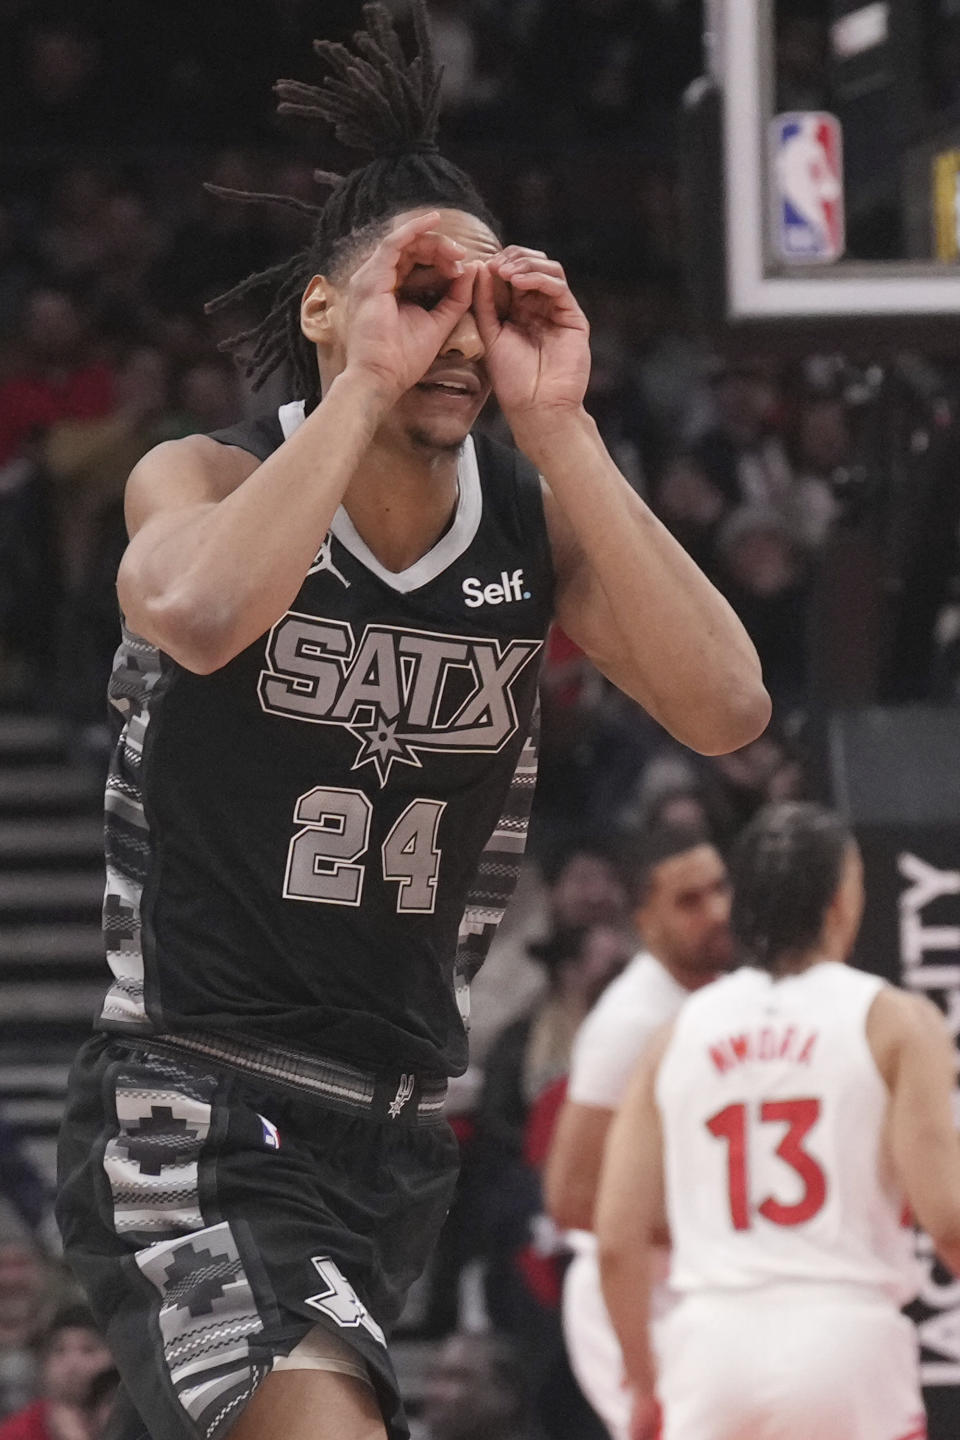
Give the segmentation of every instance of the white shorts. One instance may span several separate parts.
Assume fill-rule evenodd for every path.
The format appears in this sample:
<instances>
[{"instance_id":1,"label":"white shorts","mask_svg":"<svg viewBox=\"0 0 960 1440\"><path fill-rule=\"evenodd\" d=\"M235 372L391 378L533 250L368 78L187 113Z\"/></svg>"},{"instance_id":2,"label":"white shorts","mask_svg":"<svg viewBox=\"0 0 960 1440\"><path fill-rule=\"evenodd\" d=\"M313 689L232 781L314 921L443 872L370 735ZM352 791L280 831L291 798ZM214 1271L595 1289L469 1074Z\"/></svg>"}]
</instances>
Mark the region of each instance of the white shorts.
<instances>
[{"instance_id":1,"label":"white shorts","mask_svg":"<svg viewBox=\"0 0 960 1440\"><path fill-rule=\"evenodd\" d=\"M571 1368L584 1395L605 1425L613 1440L629 1440L629 1425L631 1410L631 1395L623 1383L624 1370L621 1350L603 1301L596 1258L591 1252L574 1255L564 1277L562 1317L564 1335Z\"/></svg>"},{"instance_id":2,"label":"white shorts","mask_svg":"<svg viewBox=\"0 0 960 1440\"><path fill-rule=\"evenodd\" d=\"M624 1372L622 1352L603 1299L595 1250L576 1252L564 1277L562 1318L564 1335L571 1368L583 1393L606 1427L613 1440L628 1440L632 1401L631 1391L623 1384ZM666 1296L658 1291L655 1297L656 1312L665 1311L668 1304ZM651 1330L655 1351L659 1344L660 1319L656 1317ZM666 1274L667 1262L664 1257L662 1269Z\"/></svg>"},{"instance_id":3,"label":"white shorts","mask_svg":"<svg viewBox=\"0 0 960 1440\"><path fill-rule=\"evenodd\" d=\"M781 1286L730 1295L702 1294L684 1297L662 1324L659 1392L664 1411L663 1440L846 1440L923 1440L927 1433L919 1382L916 1334L910 1322L888 1300L838 1287L809 1284Z\"/></svg>"}]
</instances>

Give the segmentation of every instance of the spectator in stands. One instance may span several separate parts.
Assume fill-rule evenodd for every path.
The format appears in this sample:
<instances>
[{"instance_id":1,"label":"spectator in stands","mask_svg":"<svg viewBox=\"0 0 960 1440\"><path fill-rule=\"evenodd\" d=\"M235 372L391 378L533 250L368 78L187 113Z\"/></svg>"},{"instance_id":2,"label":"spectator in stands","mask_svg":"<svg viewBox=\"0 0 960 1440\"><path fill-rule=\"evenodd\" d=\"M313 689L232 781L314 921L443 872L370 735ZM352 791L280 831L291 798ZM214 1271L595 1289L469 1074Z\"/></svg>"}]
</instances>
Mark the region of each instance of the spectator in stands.
<instances>
[{"instance_id":1,"label":"spectator in stands","mask_svg":"<svg viewBox=\"0 0 960 1440\"><path fill-rule=\"evenodd\" d=\"M81 588L87 575L99 517L109 505L121 502L126 481L134 465L153 446L181 432L172 417L169 368L163 352L145 345L133 349L119 366L115 383L115 405L108 414L95 418L65 418L50 426L43 449L43 459L53 484L56 526L62 560L62 574L68 592L75 593Z\"/></svg>"},{"instance_id":2,"label":"spectator in stands","mask_svg":"<svg viewBox=\"0 0 960 1440\"><path fill-rule=\"evenodd\" d=\"M629 911L628 889L620 866L609 849L589 840L574 844L552 867L546 867L549 890L548 904L551 932L595 925L620 927L628 921Z\"/></svg>"},{"instance_id":3,"label":"spectator in stands","mask_svg":"<svg viewBox=\"0 0 960 1440\"><path fill-rule=\"evenodd\" d=\"M107 415L114 401L114 377L108 364L96 355L89 339L88 317L66 290L38 285L26 296L20 327L21 354L16 373L0 385L0 468L24 453L39 440L55 422L68 419L91 420Z\"/></svg>"},{"instance_id":4,"label":"spectator in stands","mask_svg":"<svg viewBox=\"0 0 960 1440\"><path fill-rule=\"evenodd\" d=\"M98 1374L112 1369L112 1359L88 1310L83 1305L73 1305L58 1312L42 1340L40 1348L40 1399L11 1416L0 1427L0 1440L89 1440L89 1394L91 1382Z\"/></svg>"},{"instance_id":5,"label":"spectator in stands","mask_svg":"<svg viewBox=\"0 0 960 1440\"><path fill-rule=\"evenodd\" d=\"M259 213L242 203L228 204L201 190L191 193L191 204L178 214L169 246L156 262L151 277L151 289L157 306L166 313L185 313L196 318L208 298L262 267L271 253L269 232ZM255 159L243 152L229 149L216 157L207 174L210 182L226 189L256 191L267 188Z\"/></svg>"},{"instance_id":6,"label":"spectator in stands","mask_svg":"<svg viewBox=\"0 0 960 1440\"><path fill-rule=\"evenodd\" d=\"M528 1013L505 1028L487 1057L479 1120L484 1136L499 1148L504 1157L520 1155L526 1118L530 1105L548 1085L567 1072L571 1047L578 1027L604 988L625 965L637 943L629 929L615 929L603 924L559 930L546 940L529 945L530 953L545 967L548 988Z\"/></svg>"},{"instance_id":7,"label":"spectator in stands","mask_svg":"<svg viewBox=\"0 0 960 1440\"><path fill-rule=\"evenodd\" d=\"M770 505L742 505L728 515L715 537L714 579L741 619L760 656L766 684L779 714L804 706L807 693L807 614L809 595L809 579L802 543L780 510Z\"/></svg>"},{"instance_id":8,"label":"spectator in stands","mask_svg":"<svg viewBox=\"0 0 960 1440\"><path fill-rule=\"evenodd\" d=\"M111 176L106 167L79 161L60 171L53 180L46 208L47 214L37 236L38 248L46 266L59 283L67 284L97 276L104 266L110 239L104 217L111 190Z\"/></svg>"},{"instance_id":9,"label":"spectator in stands","mask_svg":"<svg viewBox=\"0 0 960 1440\"><path fill-rule=\"evenodd\" d=\"M159 349L141 345L129 352L117 370L116 407L106 418L62 421L50 428L43 451L63 598L57 622L60 690L66 716L81 727L101 721L111 662L120 636L114 579L126 541L122 509L125 482L134 465L152 446L185 433L191 426L171 413L169 364Z\"/></svg>"},{"instance_id":10,"label":"spectator in stands","mask_svg":"<svg viewBox=\"0 0 960 1440\"><path fill-rule=\"evenodd\" d=\"M236 417L243 409L238 371L232 362L218 356L202 360L192 365L182 374L177 387L176 418L183 434L198 432L206 433L236 424Z\"/></svg>"},{"instance_id":11,"label":"spectator in stands","mask_svg":"<svg viewBox=\"0 0 960 1440\"><path fill-rule=\"evenodd\" d=\"M823 545L831 527L842 511L835 489L847 479L852 459L852 439L847 408L842 397L837 395L814 395L803 398L792 436L792 463L796 477L787 518L792 522L798 538L811 553Z\"/></svg>"},{"instance_id":12,"label":"spectator in stands","mask_svg":"<svg viewBox=\"0 0 960 1440\"><path fill-rule=\"evenodd\" d=\"M38 1335L49 1318L51 1278L48 1268L38 1249L31 1243L8 1236L0 1240L0 1420L19 1410L32 1400L36 1392L36 1361L34 1345Z\"/></svg>"},{"instance_id":13,"label":"spectator in stands","mask_svg":"<svg viewBox=\"0 0 960 1440\"><path fill-rule=\"evenodd\" d=\"M41 14L29 17L27 23L4 37L12 53L17 55L15 86L0 98L3 113L5 138L33 145L66 141L71 144L112 138L116 121L111 101L115 92L106 76L102 39L82 20L62 14L48 18Z\"/></svg>"},{"instance_id":14,"label":"spectator in stands","mask_svg":"<svg viewBox=\"0 0 960 1440\"><path fill-rule=\"evenodd\" d=\"M23 1151L20 1137L14 1127L0 1116L0 1194L12 1207L33 1236L41 1235L52 1223L53 1192Z\"/></svg>"},{"instance_id":15,"label":"spectator in stands","mask_svg":"<svg viewBox=\"0 0 960 1440\"><path fill-rule=\"evenodd\" d=\"M98 1372L93 1378L88 1389L85 1404L89 1440L106 1440L107 1430L119 1386L119 1374L113 1367Z\"/></svg>"},{"instance_id":16,"label":"spectator in stands","mask_svg":"<svg viewBox=\"0 0 960 1440\"><path fill-rule=\"evenodd\" d=\"M664 520L698 562L713 574L713 544L718 529L725 517L740 505L773 506L790 490L792 474L784 443L773 422L779 396L768 370L754 363L715 363L713 378L714 422L693 444L666 469L658 488L657 507Z\"/></svg>"},{"instance_id":17,"label":"spectator in stands","mask_svg":"<svg viewBox=\"0 0 960 1440\"><path fill-rule=\"evenodd\" d=\"M423 1419L425 1423L424 1440L529 1440L532 1435L528 1415L524 1377L512 1347L504 1338L491 1334L454 1334L446 1343L428 1371L424 1393Z\"/></svg>"}]
</instances>

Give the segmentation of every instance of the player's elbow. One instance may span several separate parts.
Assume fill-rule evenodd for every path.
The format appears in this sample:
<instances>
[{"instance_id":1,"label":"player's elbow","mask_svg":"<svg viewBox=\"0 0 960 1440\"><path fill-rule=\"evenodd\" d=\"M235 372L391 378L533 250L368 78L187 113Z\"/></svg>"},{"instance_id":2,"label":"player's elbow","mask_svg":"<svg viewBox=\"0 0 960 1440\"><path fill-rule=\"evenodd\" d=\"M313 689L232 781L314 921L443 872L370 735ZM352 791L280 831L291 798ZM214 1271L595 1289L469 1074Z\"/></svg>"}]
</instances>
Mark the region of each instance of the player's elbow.
<instances>
[{"instance_id":1,"label":"player's elbow","mask_svg":"<svg viewBox=\"0 0 960 1440\"><path fill-rule=\"evenodd\" d=\"M772 700L761 679L751 682L738 682L720 704L706 707L703 713L708 720L701 733L684 741L689 747L704 755L719 755L731 753L744 747L759 737L766 729L772 715Z\"/></svg>"},{"instance_id":2,"label":"player's elbow","mask_svg":"<svg viewBox=\"0 0 960 1440\"><path fill-rule=\"evenodd\" d=\"M547 1212L560 1230L592 1230L594 1196L591 1190L571 1184L568 1178L560 1175L553 1175L548 1171L545 1181L544 1196Z\"/></svg>"},{"instance_id":3,"label":"player's elbow","mask_svg":"<svg viewBox=\"0 0 960 1440\"><path fill-rule=\"evenodd\" d=\"M183 583L154 592L142 583L137 575L125 572L122 564L118 579L118 598L129 628L135 633L156 646L187 670L200 675L209 674L221 668L237 651L231 644L232 630L231 618L222 607L193 592L192 587Z\"/></svg>"},{"instance_id":4,"label":"player's elbow","mask_svg":"<svg viewBox=\"0 0 960 1440\"><path fill-rule=\"evenodd\" d=\"M954 1275L960 1279L960 1206L956 1206L952 1212L936 1219L929 1227L930 1239L937 1255Z\"/></svg>"},{"instance_id":5,"label":"player's elbow","mask_svg":"<svg viewBox=\"0 0 960 1440\"><path fill-rule=\"evenodd\" d=\"M597 1258L601 1280L604 1289L615 1284L636 1258L622 1235L611 1231L605 1227L601 1218L597 1228Z\"/></svg>"}]
</instances>

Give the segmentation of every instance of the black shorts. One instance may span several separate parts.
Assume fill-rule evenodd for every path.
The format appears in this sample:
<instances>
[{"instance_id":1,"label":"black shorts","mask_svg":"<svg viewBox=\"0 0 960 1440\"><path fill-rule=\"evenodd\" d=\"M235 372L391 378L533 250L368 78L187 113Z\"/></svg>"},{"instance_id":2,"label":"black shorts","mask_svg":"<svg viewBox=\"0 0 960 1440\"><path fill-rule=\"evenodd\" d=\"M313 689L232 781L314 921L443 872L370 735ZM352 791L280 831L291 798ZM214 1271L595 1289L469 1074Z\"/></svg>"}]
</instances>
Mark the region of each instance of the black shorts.
<instances>
[{"instance_id":1,"label":"black shorts","mask_svg":"<svg viewBox=\"0 0 960 1440\"><path fill-rule=\"evenodd\" d=\"M451 1202L458 1165L457 1142L442 1116L442 1083L412 1074L373 1076L330 1062L302 1074L284 1057L270 1081L247 1069L143 1042L97 1035L83 1047L74 1064L60 1141L57 1213L67 1256L112 1349L124 1385L153 1440L221 1440L277 1357L288 1354L315 1325L327 1327L362 1357L375 1387L391 1440L403 1440L409 1433L385 1337L400 1314L408 1287L424 1267Z\"/></svg>"}]
</instances>

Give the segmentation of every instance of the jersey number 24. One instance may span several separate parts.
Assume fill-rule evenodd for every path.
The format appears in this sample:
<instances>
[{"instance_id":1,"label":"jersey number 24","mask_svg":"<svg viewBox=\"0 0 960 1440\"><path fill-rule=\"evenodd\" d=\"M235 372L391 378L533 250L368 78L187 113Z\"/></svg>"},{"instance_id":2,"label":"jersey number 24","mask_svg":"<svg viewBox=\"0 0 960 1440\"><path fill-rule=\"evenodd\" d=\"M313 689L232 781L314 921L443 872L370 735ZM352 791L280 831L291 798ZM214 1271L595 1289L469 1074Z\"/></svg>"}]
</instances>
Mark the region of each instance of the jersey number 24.
<instances>
[{"instance_id":1,"label":"jersey number 24","mask_svg":"<svg viewBox=\"0 0 960 1440\"><path fill-rule=\"evenodd\" d=\"M752 1124L762 1127L780 1124L787 1127L775 1149L775 1154L796 1172L803 1183L803 1192L798 1202L786 1204L770 1194L752 1208L772 1224L790 1227L809 1221L822 1209L826 1199L827 1181L821 1165L804 1147L804 1140L820 1118L820 1100L812 1098L764 1101L756 1109ZM710 1133L727 1144L728 1195L732 1226L737 1230L748 1230L752 1225L748 1157L748 1127L752 1117L745 1103L736 1103L726 1107L705 1123ZM755 1139L760 1144L767 1143L767 1135L761 1132Z\"/></svg>"},{"instance_id":2,"label":"jersey number 24","mask_svg":"<svg viewBox=\"0 0 960 1440\"><path fill-rule=\"evenodd\" d=\"M301 827L290 842L283 888L284 898L354 907L361 904L373 808L367 796L360 790L318 786L296 800L293 821ZM447 802L417 798L408 804L381 845L382 879L398 884L397 910L398 914L430 914L434 911L441 854L437 844L437 831Z\"/></svg>"}]
</instances>

